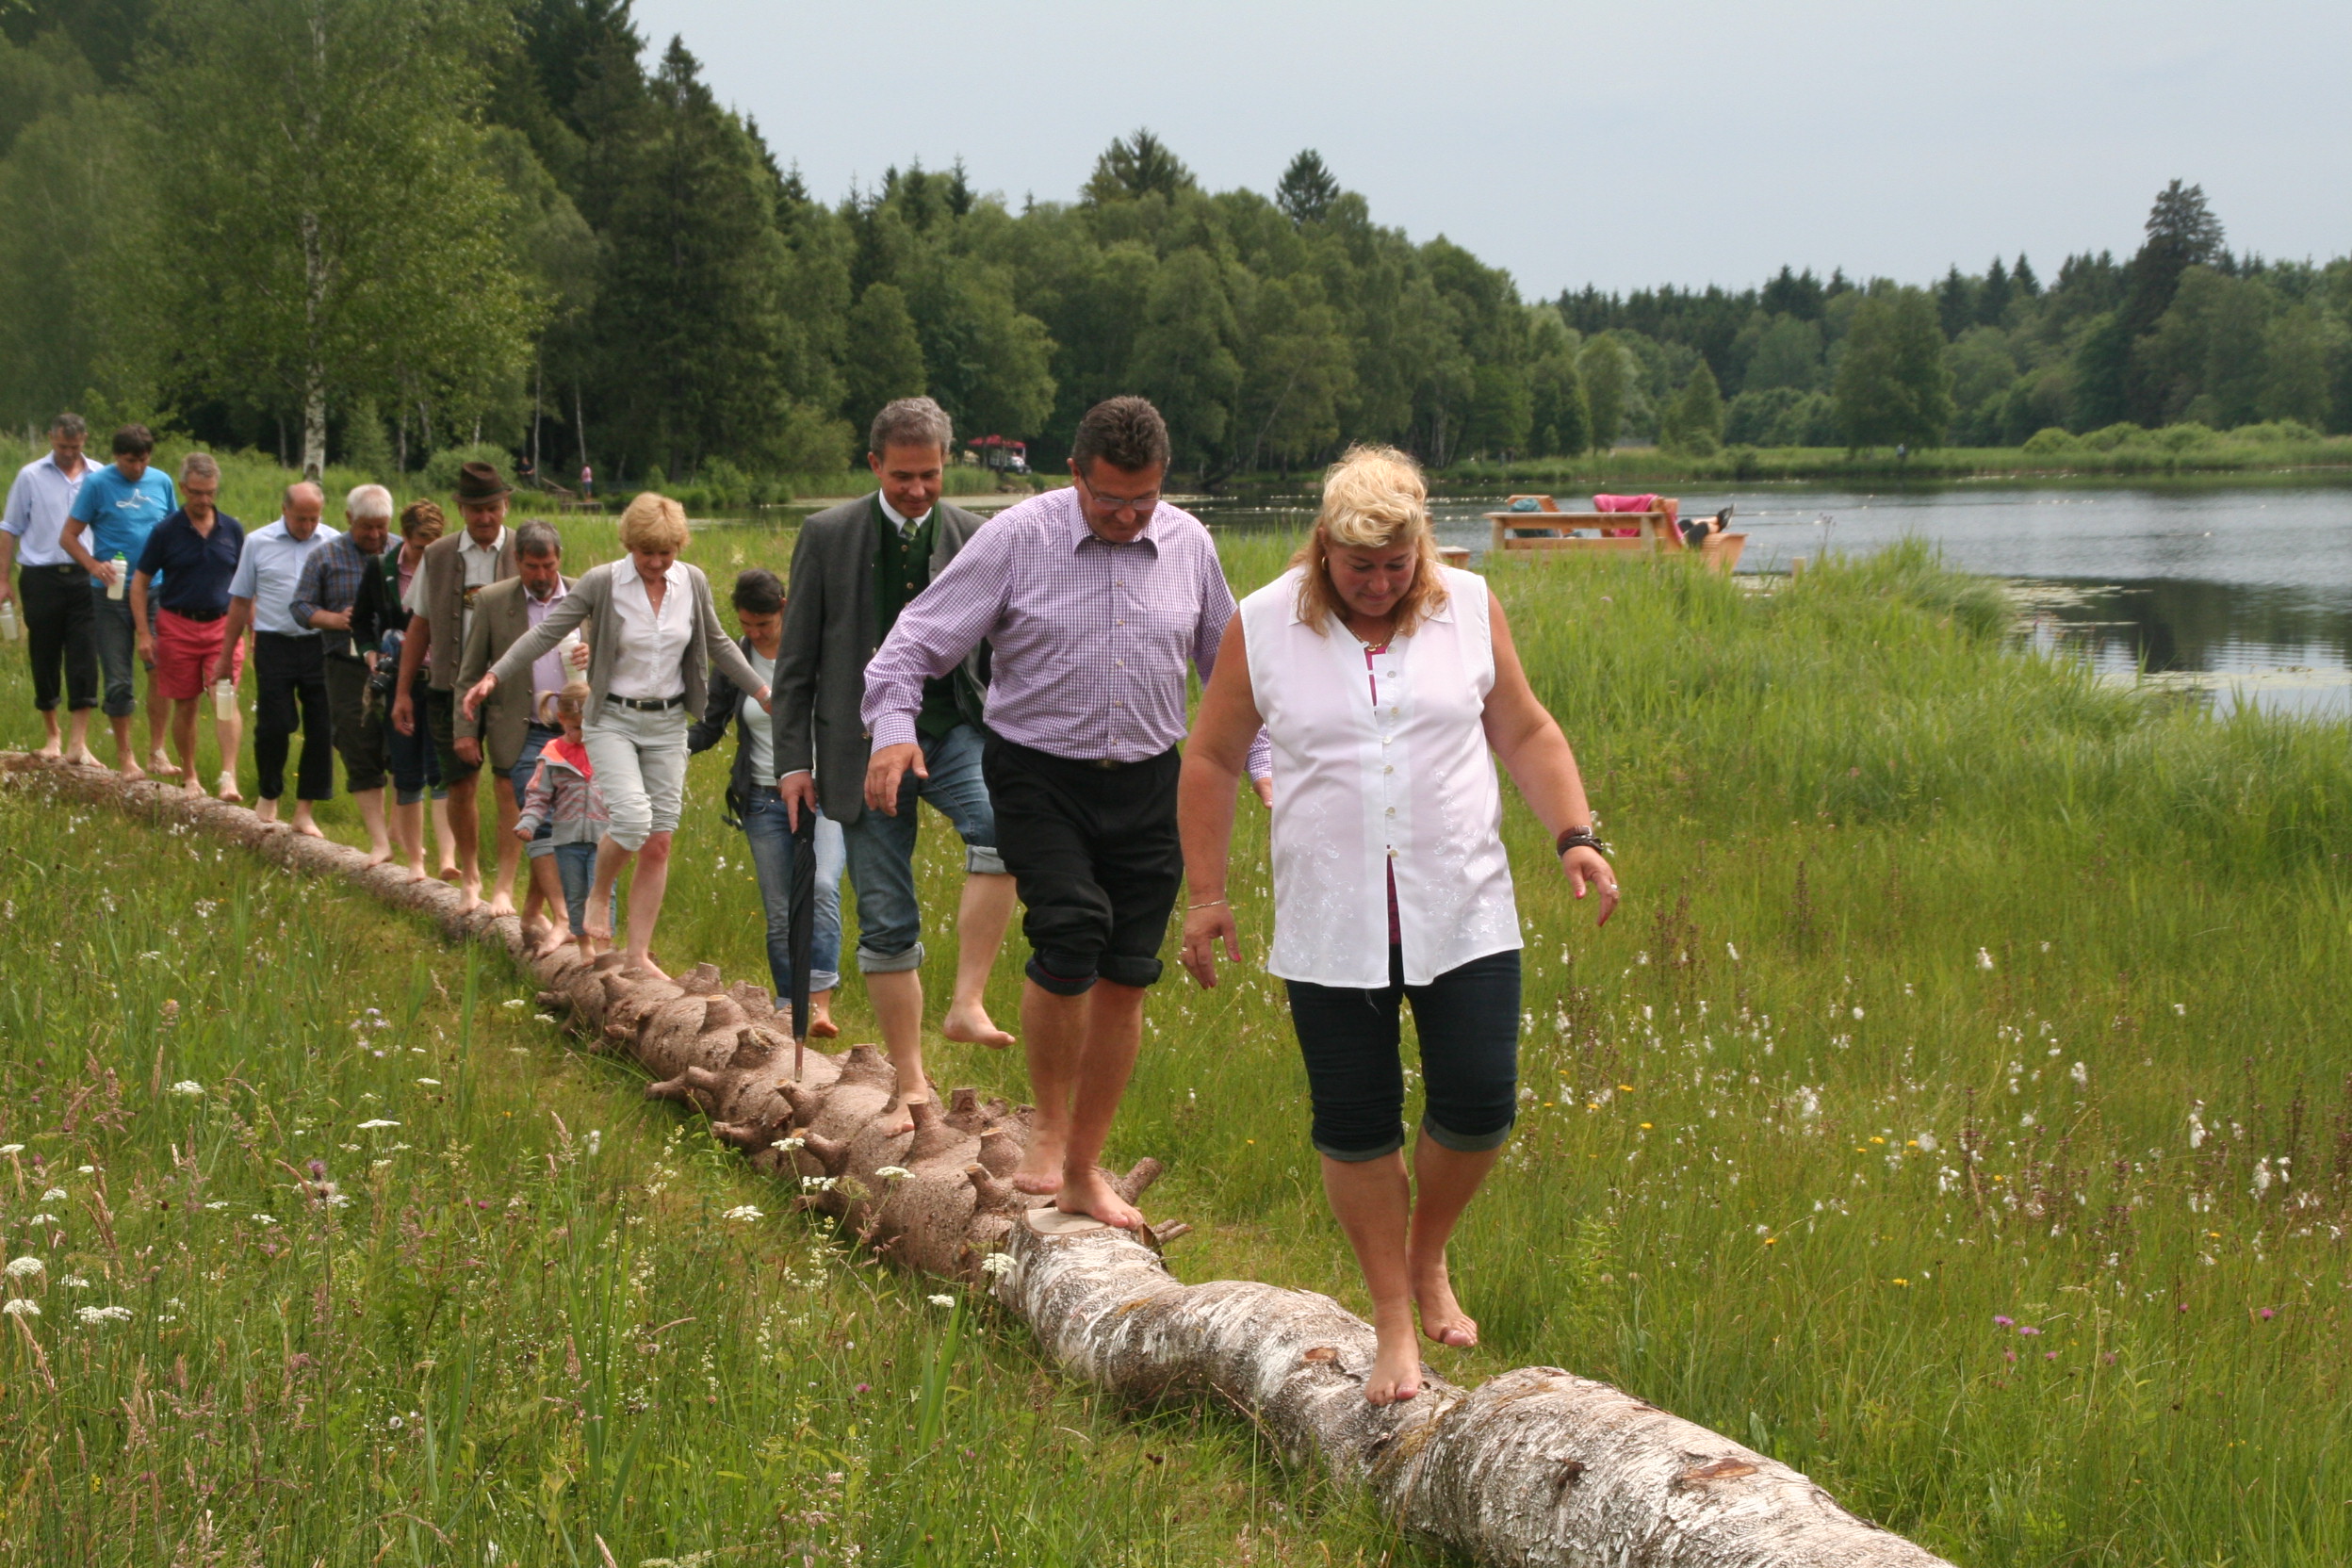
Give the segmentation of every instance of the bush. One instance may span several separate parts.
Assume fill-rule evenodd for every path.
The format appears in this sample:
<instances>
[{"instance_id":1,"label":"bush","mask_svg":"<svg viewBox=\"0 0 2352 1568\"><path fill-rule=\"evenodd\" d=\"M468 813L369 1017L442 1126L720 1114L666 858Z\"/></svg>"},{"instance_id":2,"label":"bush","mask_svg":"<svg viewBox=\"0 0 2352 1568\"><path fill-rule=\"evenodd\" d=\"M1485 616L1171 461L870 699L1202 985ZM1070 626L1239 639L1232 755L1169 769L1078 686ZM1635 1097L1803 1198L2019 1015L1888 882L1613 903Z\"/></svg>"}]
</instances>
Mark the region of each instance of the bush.
<instances>
[{"instance_id":1,"label":"bush","mask_svg":"<svg viewBox=\"0 0 2352 1568\"><path fill-rule=\"evenodd\" d=\"M2082 438L2082 445L2098 451L2112 451L2148 433L2142 427L2132 421L2121 421L2084 434Z\"/></svg>"},{"instance_id":2,"label":"bush","mask_svg":"<svg viewBox=\"0 0 2352 1568\"><path fill-rule=\"evenodd\" d=\"M1726 410L1723 438L1729 443L1765 446L1791 444L1778 439L1781 424L1789 412L1805 402L1807 394L1796 387L1784 385L1740 393L1729 401Z\"/></svg>"},{"instance_id":3,"label":"bush","mask_svg":"<svg viewBox=\"0 0 2352 1568\"><path fill-rule=\"evenodd\" d=\"M2022 444L2022 451L2032 455L2042 455L2076 451L2082 449L2084 444L2082 440L2061 427L2050 426L2038 431Z\"/></svg>"},{"instance_id":4,"label":"bush","mask_svg":"<svg viewBox=\"0 0 2352 1568\"><path fill-rule=\"evenodd\" d=\"M698 479L699 498L704 509L717 511L739 511L747 507L752 499L752 484L748 476L723 457L712 457L703 463Z\"/></svg>"},{"instance_id":5,"label":"bush","mask_svg":"<svg viewBox=\"0 0 2352 1568\"><path fill-rule=\"evenodd\" d=\"M2191 421L2172 424L2148 433L2141 438L2142 442L2174 452L2213 444L2218 439L2217 433L2207 425Z\"/></svg>"},{"instance_id":6,"label":"bush","mask_svg":"<svg viewBox=\"0 0 2352 1568\"><path fill-rule=\"evenodd\" d=\"M2238 442L2259 444L2308 443L2323 439L2320 433L2300 421L2289 418L2242 426L2228 432L2229 439Z\"/></svg>"},{"instance_id":7,"label":"bush","mask_svg":"<svg viewBox=\"0 0 2352 1568\"><path fill-rule=\"evenodd\" d=\"M424 468L424 487L429 496L445 499L455 492L460 468L466 463L477 461L492 464L510 483L514 474L514 459L510 452L495 445L483 443L446 448L434 452L427 459Z\"/></svg>"}]
</instances>

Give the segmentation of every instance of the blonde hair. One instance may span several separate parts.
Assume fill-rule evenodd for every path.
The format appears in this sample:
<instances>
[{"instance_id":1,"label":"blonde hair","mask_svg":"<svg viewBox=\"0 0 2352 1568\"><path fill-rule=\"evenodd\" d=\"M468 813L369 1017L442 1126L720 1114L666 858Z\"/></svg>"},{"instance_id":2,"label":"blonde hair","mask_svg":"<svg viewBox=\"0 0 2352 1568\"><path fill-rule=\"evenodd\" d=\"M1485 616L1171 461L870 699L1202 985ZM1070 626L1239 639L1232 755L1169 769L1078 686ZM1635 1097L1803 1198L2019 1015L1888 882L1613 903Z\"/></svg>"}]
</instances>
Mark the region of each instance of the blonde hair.
<instances>
[{"instance_id":1,"label":"blonde hair","mask_svg":"<svg viewBox=\"0 0 2352 1568\"><path fill-rule=\"evenodd\" d=\"M571 718L582 716L593 691L590 684L581 680L573 680L565 685L555 696L554 707L559 717Z\"/></svg>"},{"instance_id":2,"label":"blonde hair","mask_svg":"<svg viewBox=\"0 0 2352 1568\"><path fill-rule=\"evenodd\" d=\"M619 541L625 548L677 552L683 549L688 538L688 525L683 506L675 499L647 490L631 498L619 520Z\"/></svg>"},{"instance_id":3,"label":"blonde hair","mask_svg":"<svg viewBox=\"0 0 2352 1568\"><path fill-rule=\"evenodd\" d=\"M1313 531L1290 564L1303 569L1296 605L1300 621L1321 636L1328 621L1343 613L1343 605L1331 580L1328 554L1331 548L1387 549L1410 543L1416 556L1414 580L1395 609L1394 635L1409 636L1446 597L1422 470L1413 457L1390 446L1352 446L1326 470L1322 503Z\"/></svg>"}]
</instances>

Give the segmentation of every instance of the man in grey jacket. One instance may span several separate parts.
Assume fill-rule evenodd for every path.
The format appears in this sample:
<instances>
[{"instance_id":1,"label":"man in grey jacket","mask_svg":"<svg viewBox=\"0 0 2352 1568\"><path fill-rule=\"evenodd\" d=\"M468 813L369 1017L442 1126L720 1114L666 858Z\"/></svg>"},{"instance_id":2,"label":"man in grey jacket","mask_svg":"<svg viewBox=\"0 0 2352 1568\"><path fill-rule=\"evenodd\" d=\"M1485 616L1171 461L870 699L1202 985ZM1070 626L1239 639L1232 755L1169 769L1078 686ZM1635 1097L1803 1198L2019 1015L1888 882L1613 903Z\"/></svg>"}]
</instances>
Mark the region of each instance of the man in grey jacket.
<instances>
[{"instance_id":1,"label":"man in grey jacket","mask_svg":"<svg viewBox=\"0 0 2352 1568\"><path fill-rule=\"evenodd\" d=\"M872 422L869 461L880 483L875 495L813 515L803 525L795 550L773 692L774 761L790 820L818 806L842 827L859 928L857 956L905 1102L927 1096L921 1052L923 1002L920 974L924 956L913 872L919 797L949 818L965 842L968 873L957 917L958 958L955 989L940 1030L946 1038L1003 1049L1015 1042L988 1015L983 991L1009 923L1016 890L997 853L993 812L980 771L985 653L926 687L918 724L922 760L908 772L895 815L866 809L863 784L871 743L860 717L866 666L904 608L956 553L983 519L939 499L953 436L949 417L932 399L916 397L889 403Z\"/></svg>"}]
</instances>

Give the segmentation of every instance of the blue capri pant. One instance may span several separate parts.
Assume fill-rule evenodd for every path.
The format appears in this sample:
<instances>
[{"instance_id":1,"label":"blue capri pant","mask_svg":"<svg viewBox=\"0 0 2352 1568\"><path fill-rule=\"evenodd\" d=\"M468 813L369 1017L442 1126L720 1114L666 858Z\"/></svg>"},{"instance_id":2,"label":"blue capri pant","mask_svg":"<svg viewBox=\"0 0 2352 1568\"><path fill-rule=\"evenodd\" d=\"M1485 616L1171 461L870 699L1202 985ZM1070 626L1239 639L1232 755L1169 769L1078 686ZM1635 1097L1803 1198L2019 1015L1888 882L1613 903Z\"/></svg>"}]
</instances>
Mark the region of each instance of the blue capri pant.
<instances>
[{"instance_id":1,"label":"blue capri pant","mask_svg":"<svg viewBox=\"0 0 2352 1568\"><path fill-rule=\"evenodd\" d=\"M1284 982L1310 1083L1315 1149L1331 1159L1352 1163L1380 1159L1403 1148L1405 1089L1400 1054L1400 1004L1411 1001L1419 1041L1425 1098L1422 1132L1439 1146L1467 1153L1499 1148L1515 1121L1521 987L1520 953L1515 949L1473 960L1419 987L1404 985L1401 949L1391 946L1389 986L1376 989L1328 987L1307 982Z\"/></svg>"}]
</instances>

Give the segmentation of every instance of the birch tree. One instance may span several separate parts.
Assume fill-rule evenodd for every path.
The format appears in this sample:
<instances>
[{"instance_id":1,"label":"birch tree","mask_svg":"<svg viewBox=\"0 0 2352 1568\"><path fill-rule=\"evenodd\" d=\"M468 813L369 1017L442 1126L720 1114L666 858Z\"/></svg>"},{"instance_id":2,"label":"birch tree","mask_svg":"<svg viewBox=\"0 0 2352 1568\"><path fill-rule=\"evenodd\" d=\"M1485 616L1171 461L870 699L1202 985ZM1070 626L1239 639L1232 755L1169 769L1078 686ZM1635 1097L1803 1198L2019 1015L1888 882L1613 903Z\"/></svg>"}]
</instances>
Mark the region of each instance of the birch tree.
<instances>
[{"instance_id":1,"label":"birch tree","mask_svg":"<svg viewBox=\"0 0 2352 1568\"><path fill-rule=\"evenodd\" d=\"M518 384L536 309L499 235L512 202L481 155L480 105L499 12L484 0L172 0L158 16L155 42L139 72L155 133L164 235L155 273L169 298L173 379L219 400L292 416L301 430L301 466L314 474L324 466L330 413L337 398L388 394L434 405L433 423L450 431Z\"/></svg>"}]
</instances>

